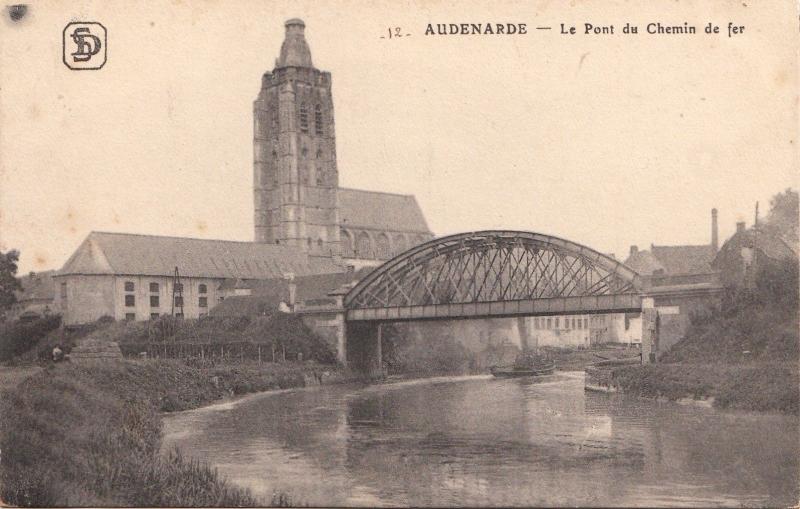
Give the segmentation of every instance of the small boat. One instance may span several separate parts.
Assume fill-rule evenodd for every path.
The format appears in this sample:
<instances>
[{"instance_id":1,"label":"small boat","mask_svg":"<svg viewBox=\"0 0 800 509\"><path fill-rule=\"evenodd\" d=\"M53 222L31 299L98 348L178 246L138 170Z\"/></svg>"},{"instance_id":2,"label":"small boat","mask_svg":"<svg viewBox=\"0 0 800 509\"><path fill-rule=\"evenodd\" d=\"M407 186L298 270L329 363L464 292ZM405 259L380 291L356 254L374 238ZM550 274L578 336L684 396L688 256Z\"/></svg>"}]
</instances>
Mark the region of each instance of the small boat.
<instances>
[{"instance_id":1,"label":"small boat","mask_svg":"<svg viewBox=\"0 0 800 509\"><path fill-rule=\"evenodd\" d=\"M552 374L555 370L555 363L551 359L533 354L521 354L517 359L513 366L505 367L494 366L490 368L490 372L496 377L512 378L519 377L523 377L540 376Z\"/></svg>"}]
</instances>

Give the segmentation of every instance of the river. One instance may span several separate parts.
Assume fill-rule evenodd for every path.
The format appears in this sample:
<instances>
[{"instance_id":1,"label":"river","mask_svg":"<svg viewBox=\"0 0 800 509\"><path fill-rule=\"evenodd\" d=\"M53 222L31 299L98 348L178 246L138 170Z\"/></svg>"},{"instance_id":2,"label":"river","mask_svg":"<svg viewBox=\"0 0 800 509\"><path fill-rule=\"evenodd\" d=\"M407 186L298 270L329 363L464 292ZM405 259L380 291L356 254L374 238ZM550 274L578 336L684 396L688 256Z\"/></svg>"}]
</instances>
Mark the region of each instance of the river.
<instances>
[{"instance_id":1,"label":"river","mask_svg":"<svg viewBox=\"0 0 800 509\"><path fill-rule=\"evenodd\" d=\"M164 448L179 446L184 453L214 465L222 475L270 502L274 493L286 493L294 504L310 505L415 506L487 505L696 506L788 506L798 501L798 418L787 416L732 412L583 391L583 372L569 372L534 380L504 380L481 376L451 377L371 385L339 385L253 395L235 401L166 416Z\"/></svg>"}]
</instances>

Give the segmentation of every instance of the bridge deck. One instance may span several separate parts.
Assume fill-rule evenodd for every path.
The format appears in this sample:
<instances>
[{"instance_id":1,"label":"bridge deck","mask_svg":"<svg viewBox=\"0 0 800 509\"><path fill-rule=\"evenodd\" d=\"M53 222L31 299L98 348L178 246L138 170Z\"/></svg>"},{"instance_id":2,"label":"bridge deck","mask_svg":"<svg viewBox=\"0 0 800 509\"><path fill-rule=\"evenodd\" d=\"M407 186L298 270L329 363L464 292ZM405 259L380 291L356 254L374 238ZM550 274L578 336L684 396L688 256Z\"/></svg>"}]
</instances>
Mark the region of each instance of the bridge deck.
<instances>
[{"instance_id":1,"label":"bridge deck","mask_svg":"<svg viewBox=\"0 0 800 509\"><path fill-rule=\"evenodd\" d=\"M425 305L397 307L365 308L348 309L346 319L350 321L394 321L440 319L483 318L523 316L537 316L575 314L592 314L634 312L640 312L642 308L642 294L617 294L615 295L606 295L506 301Z\"/></svg>"}]
</instances>

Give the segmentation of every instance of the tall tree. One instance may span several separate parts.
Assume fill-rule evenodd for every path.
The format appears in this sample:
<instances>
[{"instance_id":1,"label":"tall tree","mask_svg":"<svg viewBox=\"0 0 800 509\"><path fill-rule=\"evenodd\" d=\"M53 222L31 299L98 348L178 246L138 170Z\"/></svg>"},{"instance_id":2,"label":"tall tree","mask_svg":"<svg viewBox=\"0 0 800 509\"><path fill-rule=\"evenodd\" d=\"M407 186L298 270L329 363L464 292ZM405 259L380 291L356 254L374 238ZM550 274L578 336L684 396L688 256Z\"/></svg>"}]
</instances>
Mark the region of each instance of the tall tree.
<instances>
[{"instance_id":1,"label":"tall tree","mask_svg":"<svg viewBox=\"0 0 800 509\"><path fill-rule=\"evenodd\" d=\"M784 192L774 195L770 201L770 210L767 216L765 227L773 231L788 241L797 244L800 240L798 233L800 229L800 217L798 192L788 187Z\"/></svg>"},{"instance_id":2,"label":"tall tree","mask_svg":"<svg viewBox=\"0 0 800 509\"><path fill-rule=\"evenodd\" d=\"M17 263L19 259L19 251L13 249L5 253L0 252L0 311L7 309L16 302L16 298L15 291L20 291L22 287L19 281L16 277L17 269Z\"/></svg>"}]
</instances>

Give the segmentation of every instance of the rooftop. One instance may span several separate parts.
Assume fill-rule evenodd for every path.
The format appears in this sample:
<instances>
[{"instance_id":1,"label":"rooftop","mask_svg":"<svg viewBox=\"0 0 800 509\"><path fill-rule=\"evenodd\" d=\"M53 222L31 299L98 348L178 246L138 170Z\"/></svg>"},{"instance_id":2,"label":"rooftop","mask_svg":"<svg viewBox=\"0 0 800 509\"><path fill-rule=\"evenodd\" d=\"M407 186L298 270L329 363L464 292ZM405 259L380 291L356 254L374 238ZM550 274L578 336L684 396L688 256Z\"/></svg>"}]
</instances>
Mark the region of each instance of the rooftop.
<instances>
[{"instance_id":1,"label":"rooftop","mask_svg":"<svg viewBox=\"0 0 800 509\"><path fill-rule=\"evenodd\" d=\"M196 277L255 279L269 279L282 277L289 272L297 276L322 273L339 272L344 270L327 259L309 258L306 254L288 246L260 243L105 232L91 232L61 269L58 275L73 274L111 274L171 276L177 267L181 276Z\"/></svg>"},{"instance_id":2,"label":"rooftop","mask_svg":"<svg viewBox=\"0 0 800 509\"><path fill-rule=\"evenodd\" d=\"M664 274L669 275L705 274L715 271L711 266L715 253L710 245L695 245L661 246L651 245L651 250L638 250L631 253L624 263L632 269L642 275Z\"/></svg>"},{"instance_id":3,"label":"rooftop","mask_svg":"<svg viewBox=\"0 0 800 509\"><path fill-rule=\"evenodd\" d=\"M345 228L360 228L430 234L430 230L420 207L414 195L408 195L343 188L338 189L341 226Z\"/></svg>"}]
</instances>

